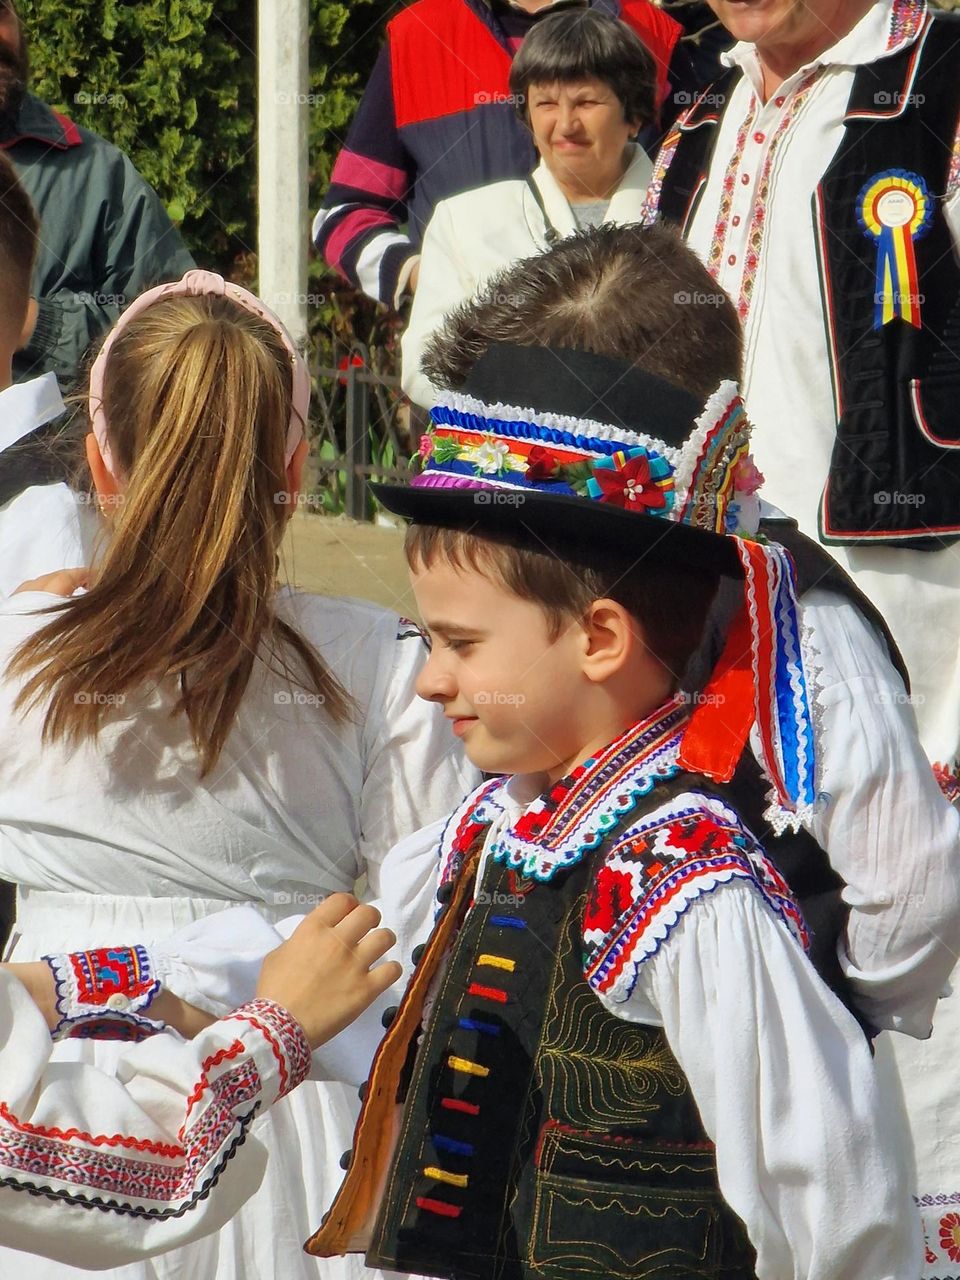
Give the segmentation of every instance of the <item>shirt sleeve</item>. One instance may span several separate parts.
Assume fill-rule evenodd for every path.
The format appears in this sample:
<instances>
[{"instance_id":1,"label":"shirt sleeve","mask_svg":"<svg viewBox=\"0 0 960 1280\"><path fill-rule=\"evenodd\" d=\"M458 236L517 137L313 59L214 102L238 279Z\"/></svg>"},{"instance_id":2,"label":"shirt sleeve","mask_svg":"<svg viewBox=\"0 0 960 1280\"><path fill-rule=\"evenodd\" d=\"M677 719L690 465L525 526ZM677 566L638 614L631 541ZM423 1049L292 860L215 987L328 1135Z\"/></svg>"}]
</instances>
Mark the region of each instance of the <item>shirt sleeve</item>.
<instances>
[{"instance_id":1,"label":"shirt sleeve","mask_svg":"<svg viewBox=\"0 0 960 1280\"><path fill-rule=\"evenodd\" d=\"M52 1061L53 1047L44 1021L18 980L0 971L0 1228L5 1245L90 1269L117 1266L176 1247L220 1228L260 1186L267 1152L248 1132L254 1117L305 1078L310 1052L298 1024L280 1006L262 1001L251 1003L186 1043L167 1032L124 1050L112 1074L82 1062Z\"/></svg>"},{"instance_id":2,"label":"shirt sleeve","mask_svg":"<svg viewBox=\"0 0 960 1280\"><path fill-rule=\"evenodd\" d=\"M476 281L465 268L463 251L458 251L458 235L449 205L444 200L437 207L425 231L421 253L418 286L412 302L408 326L402 337L402 388L411 400L425 409L430 409L438 400L437 390L420 368L425 346L441 326L446 315L475 291ZM461 227L459 237L462 242L463 231Z\"/></svg>"},{"instance_id":3,"label":"shirt sleeve","mask_svg":"<svg viewBox=\"0 0 960 1280\"><path fill-rule=\"evenodd\" d=\"M822 664L819 701L823 748L820 777L820 803L809 828L846 884L843 897L850 909L845 939L840 940L840 961L861 1009L872 1025L924 1038L930 1035L934 1011L960 949L960 813L943 796L919 741L912 704L881 640L862 615L833 593L818 589L804 597L804 617Z\"/></svg>"},{"instance_id":4,"label":"shirt sleeve","mask_svg":"<svg viewBox=\"0 0 960 1280\"><path fill-rule=\"evenodd\" d=\"M333 167L329 189L313 225L313 239L324 260L351 284L374 299L397 307L417 256L414 245L401 226L407 222L407 202L413 179L413 168L396 126L389 45L382 48L344 144Z\"/></svg>"},{"instance_id":5,"label":"shirt sleeve","mask_svg":"<svg viewBox=\"0 0 960 1280\"><path fill-rule=\"evenodd\" d=\"M720 1188L728 1204L740 1216L757 1251L758 1280L913 1280L921 1266L919 1226L898 1160L889 1107L881 1107L869 1049L856 1023L817 977L801 949L749 882L735 880L696 900L661 947L637 967L637 980L624 1004L603 998L609 1010L624 1019L659 1022L690 1084L706 1130L716 1146Z\"/></svg>"}]
</instances>

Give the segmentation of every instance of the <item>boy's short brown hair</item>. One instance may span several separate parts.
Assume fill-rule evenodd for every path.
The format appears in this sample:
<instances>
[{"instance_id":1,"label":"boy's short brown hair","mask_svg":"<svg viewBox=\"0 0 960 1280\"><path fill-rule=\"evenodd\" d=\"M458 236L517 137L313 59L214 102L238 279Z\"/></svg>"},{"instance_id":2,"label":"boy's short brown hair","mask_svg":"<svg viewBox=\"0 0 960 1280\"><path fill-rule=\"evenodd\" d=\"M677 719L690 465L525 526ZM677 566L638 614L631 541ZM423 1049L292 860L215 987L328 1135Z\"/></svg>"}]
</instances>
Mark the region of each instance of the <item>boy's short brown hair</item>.
<instances>
[{"instance_id":1,"label":"boy's short brown hair","mask_svg":"<svg viewBox=\"0 0 960 1280\"><path fill-rule=\"evenodd\" d=\"M538 604L545 612L551 637L556 638L567 624L581 620L594 600L606 598L616 601L639 622L647 649L679 683L692 656L701 645L708 615L719 584L719 575L712 571L672 563L669 558L646 558L639 562L611 552L591 556L591 564L564 556L563 551L522 546L510 538L430 525L412 524L406 532L405 552L409 565L429 567L438 561L477 570L521 598Z\"/></svg>"},{"instance_id":2,"label":"boy's short brown hair","mask_svg":"<svg viewBox=\"0 0 960 1280\"><path fill-rule=\"evenodd\" d=\"M488 347L496 342L531 347L571 348L613 358L662 377L705 400L724 379L739 380L742 357L742 337L736 310L725 293L675 231L666 227L607 224L566 237L547 252L519 261L487 282L478 296L453 310L426 348L421 365L434 386L457 390Z\"/></svg>"}]
</instances>

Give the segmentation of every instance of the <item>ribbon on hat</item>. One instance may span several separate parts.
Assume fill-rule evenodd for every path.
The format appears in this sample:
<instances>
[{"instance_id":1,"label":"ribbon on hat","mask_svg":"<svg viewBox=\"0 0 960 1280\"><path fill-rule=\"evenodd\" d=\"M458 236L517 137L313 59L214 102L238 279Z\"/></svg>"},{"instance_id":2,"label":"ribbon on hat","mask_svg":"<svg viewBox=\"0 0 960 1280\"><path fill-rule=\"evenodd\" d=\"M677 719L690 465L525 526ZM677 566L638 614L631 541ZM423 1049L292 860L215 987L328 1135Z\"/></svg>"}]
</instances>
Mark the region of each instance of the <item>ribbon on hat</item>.
<instances>
[{"instance_id":1,"label":"ribbon on hat","mask_svg":"<svg viewBox=\"0 0 960 1280\"><path fill-rule=\"evenodd\" d=\"M103 461L108 471L116 478L108 440L108 427L103 405L103 385L107 360L115 338L130 322L158 301L177 296L226 296L246 311L263 320L275 330L291 357L292 369L291 411L285 448L285 465L289 465L296 450L304 436L311 391L310 375L306 362L283 323L273 311L250 291L212 272L195 269L188 272L180 280L153 287L137 297L121 315L105 340L91 369L89 392L89 410L91 425Z\"/></svg>"},{"instance_id":2,"label":"ribbon on hat","mask_svg":"<svg viewBox=\"0 0 960 1280\"><path fill-rule=\"evenodd\" d=\"M797 825L812 813L816 797L816 754L812 702L812 674L804 664L799 607L793 563L784 547L736 538L737 549L744 571L744 603L729 631L724 650L684 734L678 763L723 783L731 780L754 723L758 728L762 766L772 784L772 806L767 816L776 830Z\"/></svg>"}]
</instances>

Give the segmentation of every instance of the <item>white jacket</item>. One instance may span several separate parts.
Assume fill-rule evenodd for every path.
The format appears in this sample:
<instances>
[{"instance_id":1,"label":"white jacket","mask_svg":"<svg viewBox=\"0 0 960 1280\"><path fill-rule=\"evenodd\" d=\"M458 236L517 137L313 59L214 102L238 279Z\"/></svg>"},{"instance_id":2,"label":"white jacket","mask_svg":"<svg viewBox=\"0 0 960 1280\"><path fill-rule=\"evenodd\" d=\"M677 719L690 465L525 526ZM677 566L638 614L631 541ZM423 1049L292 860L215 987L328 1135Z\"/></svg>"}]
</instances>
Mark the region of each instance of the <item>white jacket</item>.
<instances>
[{"instance_id":1,"label":"white jacket","mask_svg":"<svg viewBox=\"0 0 960 1280\"><path fill-rule=\"evenodd\" d=\"M548 250L547 224L526 179L509 179L464 192L439 202L426 229L421 252L419 278L408 325L402 340L402 386L411 401L428 409L437 401L437 391L419 369L424 347L450 310L474 295L496 273L522 259ZM634 145L633 155L619 187L611 198L605 222L622 225L640 220L641 209L653 166L641 147ZM541 161L532 175L550 222L562 238L578 229L572 208L546 165Z\"/></svg>"}]
</instances>

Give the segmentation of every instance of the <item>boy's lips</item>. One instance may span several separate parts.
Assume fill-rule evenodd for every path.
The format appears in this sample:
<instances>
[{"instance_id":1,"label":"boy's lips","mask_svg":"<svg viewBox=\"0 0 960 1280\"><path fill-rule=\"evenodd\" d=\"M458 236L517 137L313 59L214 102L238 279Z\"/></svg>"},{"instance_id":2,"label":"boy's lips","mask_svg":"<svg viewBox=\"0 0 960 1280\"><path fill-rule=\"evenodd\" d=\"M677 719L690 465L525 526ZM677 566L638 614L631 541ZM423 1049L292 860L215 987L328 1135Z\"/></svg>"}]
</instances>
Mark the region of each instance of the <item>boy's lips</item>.
<instances>
[{"instance_id":1,"label":"boy's lips","mask_svg":"<svg viewBox=\"0 0 960 1280\"><path fill-rule=\"evenodd\" d=\"M451 719L453 732L458 736L462 735L472 723L476 722L477 717L473 716L469 717L465 716L450 716L446 718Z\"/></svg>"}]
</instances>

